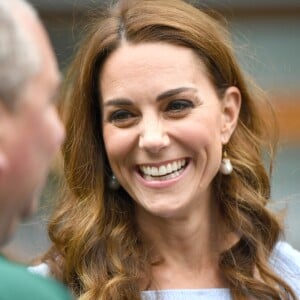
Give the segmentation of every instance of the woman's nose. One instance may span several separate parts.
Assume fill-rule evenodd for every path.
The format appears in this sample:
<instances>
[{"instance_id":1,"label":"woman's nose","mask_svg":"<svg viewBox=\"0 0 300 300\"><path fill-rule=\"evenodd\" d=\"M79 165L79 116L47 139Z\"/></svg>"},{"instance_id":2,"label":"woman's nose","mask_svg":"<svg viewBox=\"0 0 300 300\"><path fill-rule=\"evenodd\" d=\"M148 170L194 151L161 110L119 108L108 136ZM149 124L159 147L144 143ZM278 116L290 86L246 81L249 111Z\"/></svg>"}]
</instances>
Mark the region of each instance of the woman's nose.
<instances>
[{"instance_id":1,"label":"woman's nose","mask_svg":"<svg viewBox=\"0 0 300 300\"><path fill-rule=\"evenodd\" d=\"M158 120L150 120L152 121L144 122L144 124L143 124L139 139L139 146L140 148L152 153L158 153L164 148L168 146L170 142L169 137L162 123Z\"/></svg>"}]
</instances>

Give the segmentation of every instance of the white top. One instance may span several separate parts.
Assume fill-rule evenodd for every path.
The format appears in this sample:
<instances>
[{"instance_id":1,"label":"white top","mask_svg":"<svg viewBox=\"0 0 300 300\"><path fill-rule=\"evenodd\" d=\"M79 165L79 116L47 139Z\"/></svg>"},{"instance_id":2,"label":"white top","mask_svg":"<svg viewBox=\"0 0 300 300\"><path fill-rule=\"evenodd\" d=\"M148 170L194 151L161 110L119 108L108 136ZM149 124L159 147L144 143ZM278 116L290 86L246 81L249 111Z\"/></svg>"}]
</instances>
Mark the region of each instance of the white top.
<instances>
[{"instance_id":1,"label":"white top","mask_svg":"<svg viewBox=\"0 0 300 300\"><path fill-rule=\"evenodd\" d=\"M220 289L183 289L173 290L151 291L142 291L142 299L145 300L203 300L217 300L215 299L222 300L231 300L231 297L229 289L225 289L218 288Z\"/></svg>"},{"instance_id":2,"label":"white top","mask_svg":"<svg viewBox=\"0 0 300 300\"><path fill-rule=\"evenodd\" d=\"M300 300L300 252L291 247L288 243L280 241L276 245L270 258L270 262L274 271L288 283L294 291L296 295ZM143 291L141 294L143 300L198 300L231 300L230 290L225 288L218 288L214 289L179 289L155 291ZM32 272L45 276L49 276L50 272L48 265L44 263L43 264L27 268Z\"/></svg>"}]
</instances>

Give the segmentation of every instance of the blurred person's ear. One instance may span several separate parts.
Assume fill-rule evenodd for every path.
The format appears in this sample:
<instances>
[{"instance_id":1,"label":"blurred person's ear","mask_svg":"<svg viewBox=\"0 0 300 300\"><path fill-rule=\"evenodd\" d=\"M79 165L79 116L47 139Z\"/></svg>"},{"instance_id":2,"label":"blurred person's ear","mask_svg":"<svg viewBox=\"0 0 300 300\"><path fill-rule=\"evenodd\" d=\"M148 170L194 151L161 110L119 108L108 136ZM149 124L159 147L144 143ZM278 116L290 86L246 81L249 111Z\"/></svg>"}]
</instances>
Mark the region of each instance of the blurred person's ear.
<instances>
[{"instance_id":1,"label":"blurred person's ear","mask_svg":"<svg viewBox=\"0 0 300 300\"><path fill-rule=\"evenodd\" d=\"M3 152L4 147L3 146L5 138L7 126L6 125L8 114L8 110L0 99L0 180L3 173L6 168L7 162L7 155L6 157L4 150Z\"/></svg>"},{"instance_id":2,"label":"blurred person's ear","mask_svg":"<svg viewBox=\"0 0 300 300\"><path fill-rule=\"evenodd\" d=\"M238 121L241 104L241 95L239 89L233 86L232 86L228 88L227 89L223 97L221 100L222 104L222 126L221 130L222 138L222 144L227 144L229 140L237 125Z\"/></svg>"},{"instance_id":3,"label":"blurred person's ear","mask_svg":"<svg viewBox=\"0 0 300 300\"><path fill-rule=\"evenodd\" d=\"M6 155L5 157L4 152L3 154L0 147L0 182L1 180L2 174L3 174L5 169L6 169L7 162Z\"/></svg>"}]
</instances>

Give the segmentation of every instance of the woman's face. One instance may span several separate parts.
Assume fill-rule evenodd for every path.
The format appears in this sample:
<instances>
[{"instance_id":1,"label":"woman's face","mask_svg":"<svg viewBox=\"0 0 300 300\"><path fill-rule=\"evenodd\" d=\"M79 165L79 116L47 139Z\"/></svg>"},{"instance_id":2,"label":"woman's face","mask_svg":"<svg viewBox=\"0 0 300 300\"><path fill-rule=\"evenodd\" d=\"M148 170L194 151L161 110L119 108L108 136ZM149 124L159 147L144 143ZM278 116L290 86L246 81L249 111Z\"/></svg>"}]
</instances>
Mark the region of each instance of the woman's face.
<instances>
[{"instance_id":1,"label":"woman's face","mask_svg":"<svg viewBox=\"0 0 300 300\"><path fill-rule=\"evenodd\" d=\"M223 99L219 99L213 86L209 80L204 66L191 49L163 43L145 43L136 45L124 44L109 56L101 71L99 84L102 98L103 126L103 138L111 167L119 182L137 204L139 209L161 217L173 217L188 213L210 201L212 181L218 172L222 155L222 145L227 143L234 129L238 115L240 98L238 90L232 87L227 90Z\"/></svg>"}]
</instances>

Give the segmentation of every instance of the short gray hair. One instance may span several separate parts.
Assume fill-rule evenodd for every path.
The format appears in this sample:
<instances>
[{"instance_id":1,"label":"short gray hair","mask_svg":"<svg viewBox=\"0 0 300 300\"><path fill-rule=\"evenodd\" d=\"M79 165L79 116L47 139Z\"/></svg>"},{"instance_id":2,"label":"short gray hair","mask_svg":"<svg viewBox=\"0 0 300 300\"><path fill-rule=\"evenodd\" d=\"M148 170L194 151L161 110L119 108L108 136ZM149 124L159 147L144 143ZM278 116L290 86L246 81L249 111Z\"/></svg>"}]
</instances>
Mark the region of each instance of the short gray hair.
<instances>
[{"instance_id":1,"label":"short gray hair","mask_svg":"<svg viewBox=\"0 0 300 300\"><path fill-rule=\"evenodd\" d=\"M20 9L24 11L32 17L37 18L36 10L25 0L11 0L7 1L0 0L0 101L4 102L5 105L12 107L16 99L29 78L38 72L41 62L41 55L30 34L24 27L18 18L14 13L15 9Z\"/></svg>"}]
</instances>

